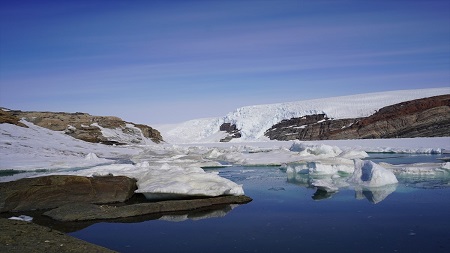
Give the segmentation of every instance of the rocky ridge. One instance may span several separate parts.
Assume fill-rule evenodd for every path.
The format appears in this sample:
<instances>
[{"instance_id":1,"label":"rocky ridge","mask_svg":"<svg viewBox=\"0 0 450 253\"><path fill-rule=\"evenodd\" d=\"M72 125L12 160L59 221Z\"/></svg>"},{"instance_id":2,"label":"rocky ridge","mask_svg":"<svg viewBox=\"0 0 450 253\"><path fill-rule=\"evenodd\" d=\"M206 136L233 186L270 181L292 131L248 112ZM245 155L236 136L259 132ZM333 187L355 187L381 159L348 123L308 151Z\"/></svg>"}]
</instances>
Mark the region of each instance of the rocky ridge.
<instances>
[{"instance_id":1,"label":"rocky ridge","mask_svg":"<svg viewBox=\"0 0 450 253\"><path fill-rule=\"evenodd\" d=\"M23 127L27 126L19 121L23 119L36 125L55 131L63 131L74 138L89 142L106 144L110 145L137 144L146 144L146 138L156 143L160 143L163 139L159 131L149 126L141 124L136 124L124 121L118 117L108 116L95 116L85 113L42 112L27 112L16 110L10 110L2 109L0 112L0 123L5 123L14 124Z\"/></svg>"},{"instance_id":2,"label":"rocky ridge","mask_svg":"<svg viewBox=\"0 0 450 253\"><path fill-rule=\"evenodd\" d=\"M338 139L363 139L396 138L437 137L450 136L450 95L441 95L432 97L408 101L382 108L372 115L364 118L337 119L330 119L324 114L309 115L303 117L284 120L268 129L264 134L272 140L315 140Z\"/></svg>"}]
</instances>

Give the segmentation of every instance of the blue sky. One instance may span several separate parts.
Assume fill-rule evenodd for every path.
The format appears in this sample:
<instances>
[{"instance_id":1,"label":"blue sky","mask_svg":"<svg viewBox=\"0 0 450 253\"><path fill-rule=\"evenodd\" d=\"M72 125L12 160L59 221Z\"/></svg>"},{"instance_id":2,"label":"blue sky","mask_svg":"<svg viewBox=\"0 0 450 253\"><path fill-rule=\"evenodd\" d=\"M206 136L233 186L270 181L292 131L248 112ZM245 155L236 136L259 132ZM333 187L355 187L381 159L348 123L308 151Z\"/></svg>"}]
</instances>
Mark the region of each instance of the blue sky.
<instances>
[{"instance_id":1,"label":"blue sky","mask_svg":"<svg viewBox=\"0 0 450 253\"><path fill-rule=\"evenodd\" d=\"M381 0L292 1L95 1L0 1L0 105L11 109L80 112L87 112L94 115L115 115L132 122L154 124L179 122L196 118L222 116L238 107L249 105L301 100L362 93L405 89L450 87L450 1Z\"/></svg>"}]
</instances>

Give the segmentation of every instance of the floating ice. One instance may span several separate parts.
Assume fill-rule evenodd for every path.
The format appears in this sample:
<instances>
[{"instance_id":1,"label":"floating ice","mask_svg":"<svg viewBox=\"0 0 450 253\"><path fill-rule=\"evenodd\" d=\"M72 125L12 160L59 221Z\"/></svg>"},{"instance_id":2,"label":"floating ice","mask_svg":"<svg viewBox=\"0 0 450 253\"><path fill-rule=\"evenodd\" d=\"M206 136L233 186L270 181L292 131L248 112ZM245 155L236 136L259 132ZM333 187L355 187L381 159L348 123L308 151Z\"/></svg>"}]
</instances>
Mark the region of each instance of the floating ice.
<instances>
[{"instance_id":1,"label":"floating ice","mask_svg":"<svg viewBox=\"0 0 450 253\"><path fill-rule=\"evenodd\" d=\"M304 156L315 155L313 156L331 157L335 157L342 153L341 149L335 146L324 145L320 144L319 145L315 144L308 144L303 142L295 141L292 145L289 150L295 152L299 152L300 155Z\"/></svg>"},{"instance_id":2,"label":"floating ice","mask_svg":"<svg viewBox=\"0 0 450 253\"><path fill-rule=\"evenodd\" d=\"M353 174L348 181L354 184L366 187L379 187L391 184L395 184L399 182L398 181L395 175L391 171L384 168L371 161L365 161L357 159L355 161L355 170Z\"/></svg>"},{"instance_id":3,"label":"floating ice","mask_svg":"<svg viewBox=\"0 0 450 253\"><path fill-rule=\"evenodd\" d=\"M168 164L164 164L159 169L149 169L139 177L137 182L138 188L137 193L143 193L147 199L167 199L184 197L189 196L208 196L233 195L244 195L243 187L227 179L221 177L214 173L208 173L198 167L192 167L184 168L177 166L172 166Z\"/></svg>"}]
</instances>

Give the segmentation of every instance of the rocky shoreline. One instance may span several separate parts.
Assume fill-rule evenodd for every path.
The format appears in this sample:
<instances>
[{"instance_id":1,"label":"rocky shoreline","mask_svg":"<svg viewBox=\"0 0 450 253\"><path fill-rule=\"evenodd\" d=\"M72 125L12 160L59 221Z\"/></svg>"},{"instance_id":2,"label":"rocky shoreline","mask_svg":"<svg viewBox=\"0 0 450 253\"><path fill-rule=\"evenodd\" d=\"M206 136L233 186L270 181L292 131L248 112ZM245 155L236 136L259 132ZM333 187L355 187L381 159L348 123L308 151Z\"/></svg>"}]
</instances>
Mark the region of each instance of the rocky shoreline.
<instances>
[{"instance_id":1,"label":"rocky shoreline","mask_svg":"<svg viewBox=\"0 0 450 253\"><path fill-rule=\"evenodd\" d=\"M92 244L65 234L57 230L30 222L5 219L6 218L0 218L0 252L19 253L27 252L30 253L39 253L43 252L50 253L71 252L76 253L94 252L99 253L105 253L116 252L106 248Z\"/></svg>"},{"instance_id":2,"label":"rocky shoreline","mask_svg":"<svg viewBox=\"0 0 450 253\"><path fill-rule=\"evenodd\" d=\"M246 196L224 196L162 201L153 202L145 199L142 194L135 194L136 180L121 176L88 177L61 175L55 175L33 178L27 178L10 182L0 183L0 224L2 228L0 234L0 252L114 252L107 249L71 237L63 233L73 232L101 221L116 222L134 222L161 218L164 214L193 216L194 217L209 217L232 210L232 205L244 204L253 200ZM33 222L29 222L4 219L13 216L28 215L33 217Z\"/></svg>"}]
</instances>

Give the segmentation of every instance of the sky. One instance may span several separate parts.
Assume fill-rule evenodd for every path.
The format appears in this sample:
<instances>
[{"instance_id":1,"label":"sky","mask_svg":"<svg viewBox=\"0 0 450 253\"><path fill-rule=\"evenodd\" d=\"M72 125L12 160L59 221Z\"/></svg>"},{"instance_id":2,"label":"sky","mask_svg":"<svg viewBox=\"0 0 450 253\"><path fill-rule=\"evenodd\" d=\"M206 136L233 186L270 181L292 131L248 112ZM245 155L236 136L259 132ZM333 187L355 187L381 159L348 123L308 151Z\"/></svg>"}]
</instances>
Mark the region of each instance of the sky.
<instances>
[{"instance_id":1,"label":"sky","mask_svg":"<svg viewBox=\"0 0 450 253\"><path fill-rule=\"evenodd\" d=\"M303 100L382 91L445 87L450 87L450 0L402 0L268 1L247 0L217 1L96 1L19 1L0 1L0 106L20 110L82 112L103 116L114 115L135 123L153 124L176 123L192 119L223 116L241 106Z\"/></svg>"}]
</instances>

